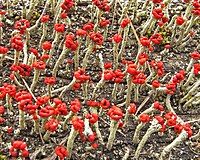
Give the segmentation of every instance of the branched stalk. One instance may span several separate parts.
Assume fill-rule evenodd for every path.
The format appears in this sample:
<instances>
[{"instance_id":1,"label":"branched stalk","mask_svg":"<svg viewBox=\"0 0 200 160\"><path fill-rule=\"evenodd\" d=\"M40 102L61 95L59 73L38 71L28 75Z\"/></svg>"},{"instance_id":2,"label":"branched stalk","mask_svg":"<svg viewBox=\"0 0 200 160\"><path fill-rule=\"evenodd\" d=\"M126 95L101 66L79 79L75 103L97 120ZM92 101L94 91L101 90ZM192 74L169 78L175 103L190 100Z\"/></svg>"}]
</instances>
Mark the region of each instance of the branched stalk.
<instances>
[{"instance_id":1,"label":"branched stalk","mask_svg":"<svg viewBox=\"0 0 200 160\"><path fill-rule=\"evenodd\" d=\"M55 78L57 73L57 72L60 64L64 61L66 54L68 51L68 49L67 51L65 46L64 44L63 49L57 61L56 62L52 72L52 74Z\"/></svg>"},{"instance_id":2,"label":"branched stalk","mask_svg":"<svg viewBox=\"0 0 200 160\"><path fill-rule=\"evenodd\" d=\"M98 82L93 91L92 95L92 99L94 99L96 96L96 91L101 87L102 87L105 82L104 79L104 70L105 72L104 66L102 54L100 52L99 56L100 62L100 66L102 70L102 73L100 81Z\"/></svg>"},{"instance_id":3,"label":"branched stalk","mask_svg":"<svg viewBox=\"0 0 200 160\"><path fill-rule=\"evenodd\" d=\"M122 56L122 55L125 51L126 43L128 40L128 34L130 26L127 26L124 31L122 43L119 53L117 58L117 62L119 60L121 60Z\"/></svg>"},{"instance_id":4,"label":"branched stalk","mask_svg":"<svg viewBox=\"0 0 200 160\"><path fill-rule=\"evenodd\" d=\"M67 123L70 118L74 116L72 115L74 115L72 111L71 110L67 116L66 116L64 121L63 124L63 130L67 130Z\"/></svg>"},{"instance_id":5,"label":"branched stalk","mask_svg":"<svg viewBox=\"0 0 200 160\"><path fill-rule=\"evenodd\" d=\"M62 91L59 96L59 98L62 98L63 94L68 90L71 89L71 88L74 84L76 81L76 80L74 77L73 80L69 83L71 84L69 84L66 86L65 86L61 89ZM54 92L52 90L52 94L53 93L57 93L55 91L57 90L54 90ZM57 89L60 91L59 89L61 88Z\"/></svg>"},{"instance_id":6,"label":"branched stalk","mask_svg":"<svg viewBox=\"0 0 200 160\"><path fill-rule=\"evenodd\" d=\"M139 137L141 129L145 126L145 124L141 122L141 123L137 125L133 138L132 142L133 140L133 144L134 142L135 144L139 143Z\"/></svg>"},{"instance_id":7,"label":"branched stalk","mask_svg":"<svg viewBox=\"0 0 200 160\"><path fill-rule=\"evenodd\" d=\"M86 69L88 62L88 58L89 56L92 52L93 48L93 44L91 43L90 43L87 49L87 51L85 55L83 60L82 67L84 69Z\"/></svg>"},{"instance_id":8,"label":"branched stalk","mask_svg":"<svg viewBox=\"0 0 200 160\"><path fill-rule=\"evenodd\" d=\"M156 132L158 132L161 127L162 126L158 124L156 120L155 123L153 120L152 124L147 131L138 145L137 150L136 148L135 156L134 156L137 160L139 157L140 153L144 146L147 141L151 135L152 134Z\"/></svg>"},{"instance_id":9,"label":"branched stalk","mask_svg":"<svg viewBox=\"0 0 200 160\"><path fill-rule=\"evenodd\" d=\"M195 93L195 92L198 88L200 84L200 79L199 79L188 92L180 101L180 103L182 103L187 100L188 97Z\"/></svg>"},{"instance_id":10,"label":"branched stalk","mask_svg":"<svg viewBox=\"0 0 200 160\"><path fill-rule=\"evenodd\" d=\"M164 148L159 159L160 160L165 160L168 153L178 145L187 139L188 136L186 131L184 129L175 140L170 144Z\"/></svg>"},{"instance_id":11,"label":"branched stalk","mask_svg":"<svg viewBox=\"0 0 200 160\"><path fill-rule=\"evenodd\" d=\"M193 67L189 74L189 76L187 80L183 86L185 88L187 88L192 80L194 76L194 67ZM188 65L188 67L189 67L189 66Z\"/></svg>"},{"instance_id":12,"label":"branched stalk","mask_svg":"<svg viewBox=\"0 0 200 160\"><path fill-rule=\"evenodd\" d=\"M25 115L24 111L23 111L19 109L19 125L20 129L24 129L25 127Z\"/></svg>"},{"instance_id":13,"label":"branched stalk","mask_svg":"<svg viewBox=\"0 0 200 160\"><path fill-rule=\"evenodd\" d=\"M30 89L32 92L35 88L37 84L40 74L40 70L36 69L34 71L34 75L32 83L30 87Z\"/></svg>"}]
</instances>

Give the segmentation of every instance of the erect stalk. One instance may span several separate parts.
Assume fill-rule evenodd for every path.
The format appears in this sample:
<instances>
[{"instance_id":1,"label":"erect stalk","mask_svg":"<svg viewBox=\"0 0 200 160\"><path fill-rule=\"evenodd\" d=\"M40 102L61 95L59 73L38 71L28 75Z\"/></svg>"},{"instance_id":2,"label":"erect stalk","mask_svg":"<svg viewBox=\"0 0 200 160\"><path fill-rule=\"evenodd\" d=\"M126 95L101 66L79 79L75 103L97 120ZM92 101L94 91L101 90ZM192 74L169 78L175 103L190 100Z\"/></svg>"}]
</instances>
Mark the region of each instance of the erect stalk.
<instances>
[{"instance_id":1,"label":"erect stalk","mask_svg":"<svg viewBox=\"0 0 200 160\"><path fill-rule=\"evenodd\" d=\"M63 130L67 130L67 123L70 118L73 117L74 114L71 110L67 116L65 116L65 119L63 123Z\"/></svg>"},{"instance_id":2,"label":"erect stalk","mask_svg":"<svg viewBox=\"0 0 200 160\"><path fill-rule=\"evenodd\" d=\"M145 124L141 122L142 123L138 124L134 133L133 140L132 139L133 143L137 144L138 142L139 144L139 137L141 129L145 126Z\"/></svg>"},{"instance_id":3,"label":"erect stalk","mask_svg":"<svg viewBox=\"0 0 200 160\"><path fill-rule=\"evenodd\" d=\"M99 127L98 123L99 125L98 120L94 125L95 131L97 135L97 137L100 143L103 144L104 144L104 143L101 133L99 129ZM97 108L90 108L91 113L93 113L97 114Z\"/></svg>"},{"instance_id":4,"label":"erect stalk","mask_svg":"<svg viewBox=\"0 0 200 160\"><path fill-rule=\"evenodd\" d=\"M139 84L136 84L134 88L135 89L134 100L136 102L138 102L139 98Z\"/></svg>"},{"instance_id":5,"label":"erect stalk","mask_svg":"<svg viewBox=\"0 0 200 160\"><path fill-rule=\"evenodd\" d=\"M51 97L52 97L52 95L51 90L52 86L48 84L47 87L48 96Z\"/></svg>"},{"instance_id":6,"label":"erect stalk","mask_svg":"<svg viewBox=\"0 0 200 160\"><path fill-rule=\"evenodd\" d=\"M32 13L36 5L38 0L31 0L30 3L28 11L26 15L27 19L30 19L32 15Z\"/></svg>"},{"instance_id":7,"label":"erect stalk","mask_svg":"<svg viewBox=\"0 0 200 160\"><path fill-rule=\"evenodd\" d=\"M152 13L153 9L153 3L151 3L151 13L150 18L144 25L143 29L141 33L141 35L145 35L149 27L150 25L151 27L151 25L155 20L153 17Z\"/></svg>"},{"instance_id":8,"label":"erect stalk","mask_svg":"<svg viewBox=\"0 0 200 160\"><path fill-rule=\"evenodd\" d=\"M24 43L23 50L24 55L23 64L27 64L28 58L28 52L27 54L30 37L30 34L28 30L26 30L26 39Z\"/></svg>"},{"instance_id":9,"label":"erect stalk","mask_svg":"<svg viewBox=\"0 0 200 160\"><path fill-rule=\"evenodd\" d=\"M12 103L11 104L12 99L10 95L8 94L6 94L6 106L8 110L8 111L12 111L13 110Z\"/></svg>"},{"instance_id":10,"label":"erect stalk","mask_svg":"<svg viewBox=\"0 0 200 160\"><path fill-rule=\"evenodd\" d=\"M114 10L113 15L112 22L111 23L111 27L112 25L113 26L115 18L115 16L117 9L116 10L117 4L117 0L113 0L112 2L114 5L113 12ZM114 27L112 27L112 28L113 28ZM111 30L112 32L112 29Z\"/></svg>"},{"instance_id":11,"label":"erect stalk","mask_svg":"<svg viewBox=\"0 0 200 160\"><path fill-rule=\"evenodd\" d=\"M42 23L42 35L40 39L39 46L40 47L41 47L44 40L47 34L47 24L46 23Z\"/></svg>"},{"instance_id":12,"label":"erect stalk","mask_svg":"<svg viewBox=\"0 0 200 160\"><path fill-rule=\"evenodd\" d=\"M143 148L148 139L151 135L152 134L159 131L161 127L161 125L156 122L152 122L152 124L147 131L138 145L138 146L136 150L134 158L138 159L141 151Z\"/></svg>"},{"instance_id":13,"label":"erect stalk","mask_svg":"<svg viewBox=\"0 0 200 160\"><path fill-rule=\"evenodd\" d=\"M194 76L194 66L191 71L189 73L188 79L187 80L183 86L185 88L189 86L189 84L192 80ZM188 67L189 67L189 66L188 65Z\"/></svg>"},{"instance_id":14,"label":"erect stalk","mask_svg":"<svg viewBox=\"0 0 200 160\"><path fill-rule=\"evenodd\" d=\"M113 68L115 71L118 67L118 53L119 43L114 43L113 49L113 53L114 63L113 62L114 66Z\"/></svg>"},{"instance_id":15,"label":"erect stalk","mask_svg":"<svg viewBox=\"0 0 200 160\"><path fill-rule=\"evenodd\" d=\"M68 154L69 152L68 158L71 158L72 151L74 142L76 137L77 137L78 133L74 128L73 126L72 126L69 137L68 136L67 147Z\"/></svg>"},{"instance_id":16,"label":"erect stalk","mask_svg":"<svg viewBox=\"0 0 200 160\"><path fill-rule=\"evenodd\" d=\"M79 66L79 54L80 48L82 41L81 37L78 37L78 44L79 44L77 49L74 53L74 63L75 71L77 71Z\"/></svg>"},{"instance_id":17,"label":"erect stalk","mask_svg":"<svg viewBox=\"0 0 200 160\"><path fill-rule=\"evenodd\" d=\"M36 69L34 69L34 75L32 83L30 87L30 89L32 92L35 88L39 78L40 74L40 70Z\"/></svg>"},{"instance_id":18,"label":"erect stalk","mask_svg":"<svg viewBox=\"0 0 200 160\"><path fill-rule=\"evenodd\" d=\"M88 98L88 81L86 81L82 86L83 90L83 94L84 100L85 102Z\"/></svg>"},{"instance_id":19,"label":"erect stalk","mask_svg":"<svg viewBox=\"0 0 200 160\"><path fill-rule=\"evenodd\" d=\"M102 70L102 73L100 81L98 82L93 91L92 95L92 99L95 99L96 95L96 91L101 87L102 87L105 82L104 79L104 72L105 72L103 60L102 54L100 52L99 56L100 62L100 66Z\"/></svg>"},{"instance_id":20,"label":"erect stalk","mask_svg":"<svg viewBox=\"0 0 200 160\"><path fill-rule=\"evenodd\" d=\"M165 160L168 153L174 148L181 143L186 140L188 136L186 131L184 129L175 140L163 149L160 157L159 160Z\"/></svg>"},{"instance_id":21,"label":"erect stalk","mask_svg":"<svg viewBox=\"0 0 200 160\"><path fill-rule=\"evenodd\" d=\"M97 12L96 21L94 28L94 31L97 32L99 21L101 17L102 13L102 11L101 10L97 8Z\"/></svg>"},{"instance_id":22,"label":"erect stalk","mask_svg":"<svg viewBox=\"0 0 200 160\"><path fill-rule=\"evenodd\" d=\"M3 27L0 27L0 43L3 43L1 42L3 38ZM0 16L0 23L1 21L1 14Z\"/></svg>"},{"instance_id":23,"label":"erect stalk","mask_svg":"<svg viewBox=\"0 0 200 160\"><path fill-rule=\"evenodd\" d=\"M131 98L132 85L132 81L131 76L132 75L128 74L127 79L127 85L128 89L127 87L126 102L125 100L126 106L126 111L124 121L124 126L128 121L129 113L129 109Z\"/></svg>"},{"instance_id":24,"label":"erect stalk","mask_svg":"<svg viewBox=\"0 0 200 160\"><path fill-rule=\"evenodd\" d=\"M114 86L112 93L112 97L114 101L117 99L116 94L117 94L117 90L119 85L119 83L115 83Z\"/></svg>"},{"instance_id":25,"label":"erect stalk","mask_svg":"<svg viewBox=\"0 0 200 160\"><path fill-rule=\"evenodd\" d=\"M58 42L60 35L59 31L58 33L57 31L54 39L52 43L52 47L49 53L50 58L47 60L47 64L49 64L51 58L54 52L57 41Z\"/></svg>"},{"instance_id":26,"label":"erect stalk","mask_svg":"<svg viewBox=\"0 0 200 160\"><path fill-rule=\"evenodd\" d=\"M18 65L21 52L16 50L15 49L14 58L14 65Z\"/></svg>"},{"instance_id":27,"label":"erect stalk","mask_svg":"<svg viewBox=\"0 0 200 160\"><path fill-rule=\"evenodd\" d=\"M84 69L86 69L88 62L88 58L91 53L92 53L93 49L93 45L94 44L90 43L87 49L87 51L85 55L83 60L82 67Z\"/></svg>"},{"instance_id":28,"label":"erect stalk","mask_svg":"<svg viewBox=\"0 0 200 160\"><path fill-rule=\"evenodd\" d=\"M44 141L48 141L51 134L51 132L47 130L43 137Z\"/></svg>"},{"instance_id":29,"label":"erect stalk","mask_svg":"<svg viewBox=\"0 0 200 160\"><path fill-rule=\"evenodd\" d=\"M107 146L108 150L112 150L110 149L112 148L116 133L116 132L118 128L118 122L114 120L111 120L110 129L110 133L108 139Z\"/></svg>"},{"instance_id":30,"label":"erect stalk","mask_svg":"<svg viewBox=\"0 0 200 160\"><path fill-rule=\"evenodd\" d=\"M182 103L187 100L187 98L193 94L194 92L195 94L195 92L198 88L200 84L200 79L195 83L194 83L193 87L189 90L187 94L180 100L180 103Z\"/></svg>"},{"instance_id":31,"label":"erect stalk","mask_svg":"<svg viewBox=\"0 0 200 160\"><path fill-rule=\"evenodd\" d=\"M19 109L19 125L20 129L24 129L25 127L25 115L24 111L23 111Z\"/></svg>"},{"instance_id":32,"label":"erect stalk","mask_svg":"<svg viewBox=\"0 0 200 160\"><path fill-rule=\"evenodd\" d=\"M67 51L65 46L64 44L63 49L57 61L56 62L52 72L52 74L55 78L58 70L59 65L64 61L66 54L68 50Z\"/></svg>"},{"instance_id":33,"label":"erect stalk","mask_svg":"<svg viewBox=\"0 0 200 160\"><path fill-rule=\"evenodd\" d=\"M128 34L130 26L129 25L127 26L126 27L124 31L123 38L121 46L117 59L118 60L116 61L121 60L122 56L125 51L126 43L128 40Z\"/></svg>"},{"instance_id":34,"label":"erect stalk","mask_svg":"<svg viewBox=\"0 0 200 160\"><path fill-rule=\"evenodd\" d=\"M56 0L51 0L51 9L53 16L55 13L55 6Z\"/></svg>"},{"instance_id":35,"label":"erect stalk","mask_svg":"<svg viewBox=\"0 0 200 160\"><path fill-rule=\"evenodd\" d=\"M35 120L34 121L34 126L33 131L37 133L39 132L40 126L39 119Z\"/></svg>"},{"instance_id":36,"label":"erect stalk","mask_svg":"<svg viewBox=\"0 0 200 160\"><path fill-rule=\"evenodd\" d=\"M185 32L184 33L184 34L186 37L189 32L191 28L195 21L195 15L192 14L191 18L189 22L189 25L187 27Z\"/></svg>"}]
</instances>

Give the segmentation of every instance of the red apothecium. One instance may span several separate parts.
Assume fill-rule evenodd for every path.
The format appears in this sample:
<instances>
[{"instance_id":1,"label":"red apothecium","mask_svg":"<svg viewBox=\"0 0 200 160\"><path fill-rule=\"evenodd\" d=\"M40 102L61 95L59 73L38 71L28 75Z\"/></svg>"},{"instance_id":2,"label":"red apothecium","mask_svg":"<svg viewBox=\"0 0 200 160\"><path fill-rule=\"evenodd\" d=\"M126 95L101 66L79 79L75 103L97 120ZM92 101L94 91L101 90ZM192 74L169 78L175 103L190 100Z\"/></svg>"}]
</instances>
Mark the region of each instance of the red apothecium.
<instances>
[{"instance_id":1,"label":"red apothecium","mask_svg":"<svg viewBox=\"0 0 200 160\"><path fill-rule=\"evenodd\" d=\"M153 8L152 14L154 18L158 20L162 18L164 15L161 8L155 8L154 10Z\"/></svg>"},{"instance_id":2,"label":"red apothecium","mask_svg":"<svg viewBox=\"0 0 200 160\"><path fill-rule=\"evenodd\" d=\"M150 120L150 116L149 115L144 113L145 114L141 114L139 117L140 122L144 123L148 123Z\"/></svg>"},{"instance_id":3,"label":"red apothecium","mask_svg":"<svg viewBox=\"0 0 200 160\"><path fill-rule=\"evenodd\" d=\"M129 107L129 111L128 109L129 114L135 114L137 110L137 108L135 104L136 103L131 103Z\"/></svg>"},{"instance_id":4,"label":"red apothecium","mask_svg":"<svg viewBox=\"0 0 200 160\"><path fill-rule=\"evenodd\" d=\"M113 120L118 121L123 117L123 113L121 109L120 108L116 106L112 106L107 113L108 116Z\"/></svg>"},{"instance_id":5,"label":"red apothecium","mask_svg":"<svg viewBox=\"0 0 200 160\"><path fill-rule=\"evenodd\" d=\"M109 100L108 100L104 98L103 98L100 103L100 106L104 109L108 109L110 107L110 103Z\"/></svg>"},{"instance_id":6,"label":"red apothecium","mask_svg":"<svg viewBox=\"0 0 200 160\"><path fill-rule=\"evenodd\" d=\"M45 41L44 43L43 41L42 48L42 49L46 51L51 50L52 46L51 42L47 41Z\"/></svg>"},{"instance_id":7,"label":"red apothecium","mask_svg":"<svg viewBox=\"0 0 200 160\"><path fill-rule=\"evenodd\" d=\"M121 25L120 23L121 28L124 28L132 21L128 18L126 18L122 20Z\"/></svg>"},{"instance_id":8,"label":"red apothecium","mask_svg":"<svg viewBox=\"0 0 200 160\"><path fill-rule=\"evenodd\" d=\"M176 24L178 25L182 25L185 21L182 16L178 16L176 19Z\"/></svg>"},{"instance_id":9,"label":"red apothecium","mask_svg":"<svg viewBox=\"0 0 200 160\"><path fill-rule=\"evenodd\" d=\"M117 33L117 34L114 35L113 38L112 38L115 43L120 43L122 40L122 36Z\"/></svg>"},{"instance_id":10,"label":"red apothecium","mask_svg":"<svg viewBox=\"0 0 200 160\"><path fill-rule=\"evenodd\" d=\"M55 148L55 152L58 157L62 160L64 160L64 158L68 157L69 154L67 150L64 146L58 146Z\"/></svg>"}]
</instances>

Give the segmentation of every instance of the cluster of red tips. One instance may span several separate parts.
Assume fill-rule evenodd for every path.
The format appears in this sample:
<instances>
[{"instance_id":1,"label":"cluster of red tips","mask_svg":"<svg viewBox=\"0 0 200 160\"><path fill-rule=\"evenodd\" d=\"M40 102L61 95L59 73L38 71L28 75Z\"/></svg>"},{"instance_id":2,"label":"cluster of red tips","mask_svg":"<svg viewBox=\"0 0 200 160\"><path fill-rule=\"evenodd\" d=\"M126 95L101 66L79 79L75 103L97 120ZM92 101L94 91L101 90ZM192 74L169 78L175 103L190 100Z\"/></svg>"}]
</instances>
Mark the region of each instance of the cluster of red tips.
<instances>
[{"instance_id":1,"label":"cluster of red tips","mask_svg":"<svg viewBox=\"0 0 200 160\"><path fill-rule=\"evenodd\" d=\"M104 80L109 81L113 81L115 83L121 83L122 82L125 75L124 74L120 69L118 69L114 71L112 70L105 70L104 75Z\"/></svg>"},{"instance_id":2,"label":"cluster of red tips","mask_svg":"<svg viewBox=\"0 0 200 160\"><path fill-rule=\"evenodd\" d=\"M78 42L74 40L75 38L74 34L68 34L66 37L65 44L66 48L70 49L71 51L75 51L78 47Z\"/></svg>"},{"instance_id":3,"label":"cluster of red tips","mask_svg":"<svg viewBox=\"0 0 200 160\"><path fill-rule=\"evenodd\" d=\"M156 8L154 9L153 9L152 13L153 17L157 20L162 19L162 18L164 15L164 13L163 13L161 8Z\"/></svg>"},{"instance_id":4,"label":"cluster of red tips","mask_svg":"<svg viewBox=\"0 0 200 160\"><path fill-rule=\"evenodd\" d=\"M142 113L139 117L139 121L143 123L148 123L150 120L151 119L149 115L145 113L143 115Z\"/></svg>"},{"instance_id":5,"label":"cluster of red tips","mask_svg":"<svg viewBox=\"0 0 200 160\"><path fill-rule=\"evenodd\" d=\"M161 111L164 111L164 109L163 105L162 105L157 101L155 101L153 105L154 109Z\"/></svg>"},{"instance_id":6,"label":"cluster of red tips","mask_svg":"<svg viewBox=\"0 0 200 160\"><path fill-rule=\"evenodd\" d=\"M64 158L68 157L69 154L67 150L64 146L57 146L55 149L55 151L56 155L61 159L59 160L64 160Z\"/></svg>"},{"instance_id":7,"label":"cluster of red tips","mask_svg":"<svg viewBox=\"0 0 200 160\"><path fill-rule=\"evenodd\" d=\"M72 124L75 130L79 132L80 133L82 133L84 130L84 121L81 119L77 117L73 117L72 120Z\"/></svg>"},{"instance_id":8,"label":"cluster of red tips","mask_svg":"<svg viewBox=\"0 0 200 160\"><path fill-rule=\"evenodd\" d=\"M86 114L85 118L86 117L88 120L89 118L89 122L92 124L95 124L98 120L98 114L94 113L90 113L92 114Z\"/></svg>"},{"instance_id":9,"label":"cluster of red tips","mask_svg":"<svg viewBox=\"0 0 200 160\"><path fill-rule=\"evenodd\" d=\"M163 76L164 74L164 65L162 61L158 61L152 60L150 63L151 66L155 71L159 77Z\"/></svg>"},{"instance_id":10,"label":"cluster of red tips","mask_svg":"<svg viewBox=\"0 0 200 160\"><path fill-rule=\"evenodd\" d=\"M68 12L74 5L74 4L73 0L64 0L62 4L61 3L61 8L66 12Z\"/></svg>"},{"instance_id":11,"label":"cluster of red tips","mask_svg":"<svg viewBox=\"0 0 200 160\"><path fill-rule=\"evenodd\" d=\"M70 110L74 113L76 113L80 111L81 109L81 104L79 100L77 99L73 99L75 100L71 101L70 106Z\"/></svg>"},{"instance_id":12,"label":"cluster of red tips","mask_svg":"<svg viewBox=\"0 0 200 160\"><path fill-rule=\"evenodd\" d=\"M0 47L0 54L4 54L3 55L7 54L9 50L8 49L7 47L1 46Z\"/></svg>"},{"instance_id":13,"label":"cluster of red tips","mask_svg":"<svg viewBox=\"0 0 200 160\"><path fill-rule=\"evenodd\" d=\"M13 64L10 68L11 70L15 72L20 74L22 77L29 76L30 76L32 69L33 68L29 65L21 63L20 63L17 65Z\"/></svg>"},{"instance_id":14,"label":"cluster of red tips","mask_svg":"<svg viewBox=\"0 0 200 160\"><path fill-rule=\"evenodd\" d=\"M119 121L121 118L122 120L123 114L122 110L118 107L116 106L112 106L107 113L107 114L112 120Z\"/></svg>"},{"instance_id":15,"label":"cluster of red tips","mask_svg":"<svg viewBox=\"0 0 200 160\"><path fill-rule=\"evenodd\" d=\"M25 19L21 19L21 20L15 22L14 27L15 29L19 30L21 34L24 34L26 30L26 29L30 27L30 22L29 21Z\"/></svg>"},{"instance_id":16,"label":"cluster of red tips","mask_svg":"<svg viewBox=\"0 0 200 160\"><path fill-rule=\"evenodd\" d=\"M12 144L12 145L9 150L9 154L10 153L12 157L18 157L19 156L19 152L21 152L21 157L29 157L29 151L27 150L27 146L25 142L21 141L14 141Z\"/></svg>"},{"instance_id":17,"label":"cluster of red tips","mask_svg":"<svg viewBox=\"0 0 200 160\"><path fill-rule=\"evenodd\" d=\"M99 23L100 27L104 28L108 26L110 23L110 21L108 19L102 18Z\"/></svg>"},{"instance_id":18,"label":"cluster of red tips","mask_svg":"<svg viewBox=\"0 0 200 160\"><path fill-rule=\"evenodd\" d=\"M35 61L32 65L32 67L38 70L44 70L46 67L46 63L44 61L40 60L39 61Z\"/></svg>"},{"instance_id":19,"label":"cluster of red tips","mask_svg":"<svg viewBox=\"0 0 200 160\"><path fill-rule=\"evenodd\" d=\"M51 132L55 132L57 130L59 123L60 122L56 119L52 118L50 119L45 123L44 128L49 131Z\"/></svg>"},{"instance_id":20,"label":"cluster of red tips","mask_svg":"<svg viewBox=\"0 0 200 160\"><path fill-rule=\"evenodd\" d=\"M89 38L97 45L102 45L104 40L102 34L98 32L90 32L89 34Z\"/></svg>"},{"instance_id":21,"label":"cluster of red tips","mask_svg":"<svg viewBox=\"0 0 200 160\"><path fill-rule=\"evenodd\" d=\"M11 43L11 47L17 51L22 51L23 49L24 44L23 43L21 36L17 35L16 35L12 37L10 41Z\"/></svg>"},{"instance_id":22,"label":"cluster of red tips","mask_svg":"<svg viewBox=\"0 0 200 160\"><path fill-rule=\"evenodd\" d=\"M45 77L44 82L45 84L50 85L54 85L56 82L56 78L54 77Z\"/></svg>"},{"instance_id":23,"label":"cluster of red tips","mask_svg":"<svg viewBox=\"0 0 200 160\"><path fill-rule=\"evenodd\" d=\"M95 5L101 10L105 12L109 12L110 11L110 7L107 0L92 0L93 4Z\"/></svg>"},{"instance_id":24,"label":"cluster of red tips","mask_svg":"<svg viewBox=\"0 0 200 160\"><path fill-rule=\"evenodd\" d=\"M74 76L76 79L76 81L77 79L79 83L83 83L89 80L90 78L90 76L86 75L85 70L83 69L79 69L78 71L74 72Z\"/></svg>"}]
</instances>

